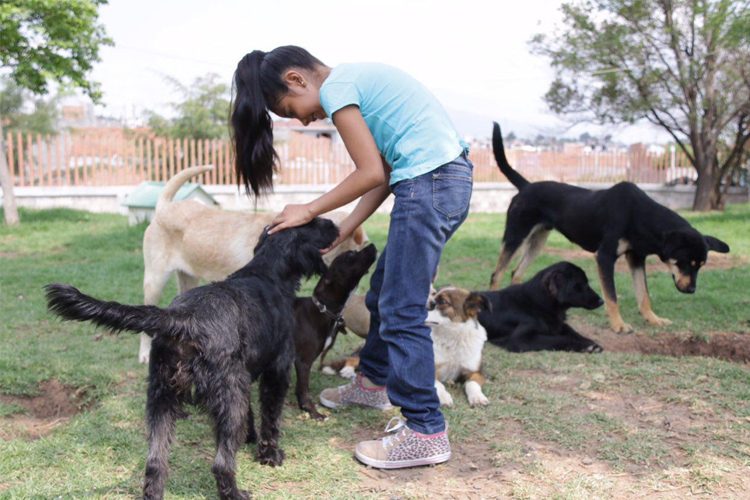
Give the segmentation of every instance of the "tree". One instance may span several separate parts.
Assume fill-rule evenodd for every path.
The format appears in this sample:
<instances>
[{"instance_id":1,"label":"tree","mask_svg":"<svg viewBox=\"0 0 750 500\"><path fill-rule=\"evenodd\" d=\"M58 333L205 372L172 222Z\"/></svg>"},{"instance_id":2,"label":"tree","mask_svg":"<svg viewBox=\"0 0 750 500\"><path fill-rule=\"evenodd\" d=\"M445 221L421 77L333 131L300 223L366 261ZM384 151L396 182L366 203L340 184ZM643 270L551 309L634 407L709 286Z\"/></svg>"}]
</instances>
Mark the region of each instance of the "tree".
<instances>
[{"instance_id":1,"label":"tree","mask_svg":"<svg viewBox=\"0 0 750 500\"><path fill-rule=\"evenodd\" d=\"M0 5L0 65L4 73L19 87L35 94L47 94L50 81L79 88L96 101L100 98L99 85L86 78L95 62L99 61L99 49L101 45L109 45L113 42L107 37L103 27L98 24L98 6L107 4L106 0L4 0ZM4 116L0 116L0 181L3 191L5 222L10 225L18 223L18 215L13 192L13 179L7 164L3 134Z\"/></svg>"},{"instance_id":2,"label":"tree","mask_svg":"<svg viewBox=\"0 0 750 500\"><path fill-rule=\"evenodd\" d=\"M14 81L0 79L0 115L3 119L5 129L12 131L26 131L46 135L56 133L56 123L58 119L58 106L61 95L59 94L49 99L45 99L41 97L33 98L23 89L17 86ZM33 105L33 111L25 111L26 106L30 101Z\"/></svg>"},{"instance_id":3,"label":"tree","mask_svg":"<svg viewBox=\"0 0 750 500\"><path fill-rule=\"evenodd\" d=\"M693 210L722 208L722 182L731 170L739 166L742 150L750 138L750 10L748 0L573 0L562 5L564 28L550 37L540 34L532 38L531 45L535 52L549 57L556 74L545 99L553 111L571 116L575 121L592 121L600 123L631 123L645 119L665 129L691 161L698 174L698 182Z\"/></svg>"},{"instance_id":4,"label":"tree","mask_svg":"<svg viewBox=\"0 0 750 500\"><path fill-rule=\"evenodd\" d=\"M217 74L212 73L195 79L191 85L187 86L170 77L166 79L182 96L182 101L171 103L171 107L176 111L176 117L168 119L152 111L148 112L148 123L157 135L179 138L208 139L222 138L228 135L227 127L230 103L228 98L229 88Z\"/></svg>"}]
</instances>

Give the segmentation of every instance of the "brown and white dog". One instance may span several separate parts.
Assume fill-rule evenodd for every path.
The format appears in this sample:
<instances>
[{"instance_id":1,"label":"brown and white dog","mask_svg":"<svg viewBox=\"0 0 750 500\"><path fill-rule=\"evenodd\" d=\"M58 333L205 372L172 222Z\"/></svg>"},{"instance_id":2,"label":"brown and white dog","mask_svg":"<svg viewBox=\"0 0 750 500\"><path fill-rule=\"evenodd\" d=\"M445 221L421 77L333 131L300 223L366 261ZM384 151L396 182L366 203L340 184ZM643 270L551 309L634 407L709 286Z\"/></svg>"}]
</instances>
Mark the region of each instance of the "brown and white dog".
<instances>
[{"instance_id":1,"label":"brown and white dog","mask_svg":"<svg viewBox=\"0 0 750 500\"><path fill-rule=\"evenodd\" d=\"M182 170L167 182L157 202L154 218L145 231L143 243L144 269L144 305L157 305L167 282L173 273L177 274L179 292L182 293L197 286L201 280L210 281L221 281L252 259L254 248L265 227L270 224L276 214L271 212L261 212L251 213L225 210L204 205L192 200L173 201L174 196L183 184L193 177L212 169L212 166L197 166ZM324 256L324 261L329 264L342 252L362 249L368 242L363 228L359 226L350 237ZM149 359L151 337L141 333L140 340L139 361L146 364ZM348 214L344 212L332 212L323 216L338 224Z\"/></svg>"},{"instance_id":2,"label":"brown and white dog","mask_svg":"<svg viewBox=\"0 0 750 500\"><path fill-rule=\"evenodd\" d=\"M431 328L435 361L435 386L442 406L451 406L454 400L443 384L454 382L462 383L470 406L486 405L490 402L481 390L486 378L481 373L482 350L487 338L487 333L478 320L479 313L490 308L486 298L480 294L456 287L443 287L432 297L426 322Z\"/></svg>"},{"instance_id":3,"label":"brown and white dog","mask_svg":"<svg viewBox=\"0 0 750 500\"><path fill-rule=\"evenodd\" d=\"M429 310L426 323L431 329L435 362L435 386L442 406L453 406L453 398L445 387L445 383L462 382L470 405L486 405L489 401L482 391L485 379L481 371L482 350L488 336L484 328L478 321L479 312L489 309L489 303L484 296L464 289L453 287L445 287L431 293L427 306ZM328 363L322 371L328 374L336 374L348 378L354 377L359 361L358 352L348 356ZM356 334L366 338L366 328L363 336L359 333L365 326L369 327L369 313L365 316L366 309L362 300L350 299L344 311L344 318L348 328L347 311L357 322Z\"/></svg>"}]
</instances>

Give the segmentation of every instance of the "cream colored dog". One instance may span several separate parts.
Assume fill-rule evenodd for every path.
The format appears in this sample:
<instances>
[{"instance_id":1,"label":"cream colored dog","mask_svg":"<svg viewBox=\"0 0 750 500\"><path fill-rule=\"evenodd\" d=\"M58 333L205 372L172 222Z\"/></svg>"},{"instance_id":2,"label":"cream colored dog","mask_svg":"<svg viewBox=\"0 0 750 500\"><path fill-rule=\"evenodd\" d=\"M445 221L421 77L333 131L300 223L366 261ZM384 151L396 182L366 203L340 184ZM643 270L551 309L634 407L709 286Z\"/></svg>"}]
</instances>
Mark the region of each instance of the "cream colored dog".
<instances>
[{"instance_id":1,"label":"cream colored dog","mask_svg":"<svg viewBox=\"0 0 750 500\"><path fill-rule=\"evenodd\" d=\"M210 166L198 166L188 168L178 173L168 181L157 202L154 217L144 234L143 246L144 266L144 305L154 305L158 303L168 280L173 273L177 274L179 292L182 293L197 286L201 280L220 281L251 260L256 243L264 228L271 223L276 214L268 212L247 213L223 210L189 200L173 202L173 198L181 186L191 178L213 168ZM368 242L364 229L360 226L350 237L323 257L328 264L340 253L363 248ZM151 342L151 338L142 332L138 359L142 363L148 363ZM347 214L342 211L322 215L338 224Z\"/></svg>"}]
</instances>

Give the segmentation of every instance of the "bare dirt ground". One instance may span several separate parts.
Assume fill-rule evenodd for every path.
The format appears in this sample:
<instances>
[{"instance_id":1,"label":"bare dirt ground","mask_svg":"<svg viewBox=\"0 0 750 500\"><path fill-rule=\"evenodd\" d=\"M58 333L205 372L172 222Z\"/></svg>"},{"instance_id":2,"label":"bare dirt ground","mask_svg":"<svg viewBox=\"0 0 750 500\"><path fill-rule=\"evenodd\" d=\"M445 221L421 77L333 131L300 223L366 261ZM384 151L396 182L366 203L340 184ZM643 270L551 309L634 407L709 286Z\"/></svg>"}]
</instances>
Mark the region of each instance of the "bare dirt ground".
<instances>
[{"instance_id":1,"label":"bare dirt ground","mask_svg":"<svg viewBox=\"0 0 750 500\"><path fill-rule=\"evenodd\" d=\"M750 475L748 470L732 470L722 474L718 483L704 484L688 466L677 464L659 469L648 467L625 471L614 470L610 465L585 453L572 453L550 444L527 440L524 444L524 455L521 462L497 465L492 460L494 453L489 443L474 442L453 446L453 460L439 466L393 471L383 471L363 467L360 472L361 481L358 493L373 495L382 498L440 498L463 499L505 498L615 498L683 499L688 497L734 499L746 498L750 489ZM501 435L492 439L502 439Z\"/></svg>"},{"instance_id":2,"label":"bare dirt ground","mask_svg":"<svg viewBox=\"0 0 750 500\"><path fill-rule=\"evenodd\" d=\"M739 334L727 332L710 332L706 334L707 339L699 338L689 332L668 333L662 332L654 336L639 332L631 334L617 334L607 329L598 328L573 321L572 323L581 334L599 343L605 351L614 352L630 352L648 354L657 354L671 356L701 356L712 357L740 363L750 363L750 335Z\"/></svg>"},{"instance_id":3,"label":"bare dirt ground","mask_svg":"<svg viewBox=\"0 0 750 500\"><path fill-rule=\"evenodd\" d=\"M56 380L49 380L40 384L38 391L39 395L33 397L0 395L0 403L17 406L24 408L23 412L0 418L3 424L0 428L0 439L8 440L21 438L26 439L37 439L49 433L57 427L65 423L73 416L82 410L81 402L84 398L81 390L65 386Z\"/></svg>"}]
</instances>

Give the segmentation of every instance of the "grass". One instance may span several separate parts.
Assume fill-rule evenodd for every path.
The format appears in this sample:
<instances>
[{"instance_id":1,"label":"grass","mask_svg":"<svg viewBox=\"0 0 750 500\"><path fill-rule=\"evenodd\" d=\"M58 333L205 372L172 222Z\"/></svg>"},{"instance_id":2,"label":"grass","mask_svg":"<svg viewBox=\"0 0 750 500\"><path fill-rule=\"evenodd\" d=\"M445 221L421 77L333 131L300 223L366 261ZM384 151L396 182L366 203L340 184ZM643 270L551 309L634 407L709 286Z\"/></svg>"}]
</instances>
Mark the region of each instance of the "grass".
<instances>
[{"instance_id":1,"label":"grass","mask_svg":"<svg viewBox=\"0 0 750 500\"><path fill-rule=\"evenodd\" d=\"M21 211L22 224L14 228L0 227L0 392L0 442L0 497L15 498L129 498L139 493L147 447L143 422L146 369L137 363L137 335L101 336L87 324L62 323L47 313L41 287L48 282L68 282L97 297L131 303L140 303L142 272L141 241L145 225L128 227L126 217L61 210ZM608 495L612 486L574 473L560 483L549 473L549 463L530 454L529 443L544 444L563 456L588 457L612 470L642 478L636 489L665 481L719 494L724 483L750 466L750 370L747 366L706 358L677 358L618 353L591 355L549 352L515 355L487 346L484 369L490 380L484 389L492 404L482 409L469 408L458 386L450 388L457 405L444 411L451 426L451 440L468 460L484 463L481 470L501 473L518 469L521 478L502 491L508 496L574 498ZM282 443L288 456L283 468L262 467L253 460L253 448L244 448L238 458L238 481L262 498L382 496L374 489L362 487L362 468L353 463L350 450L359 438L379 434L388 418L359 409L335 413L325 422L312 422L299 411L290 392L284 414ZM725 213L685 214L698 229L729 242L736 267L701 271L696 295L678 294L665 270L649 273L649 284L656 312L675 321L671 326L655 330L639 320L629 276L618 272L617 282L624 319L656 336L663 332L691 332L698 336L720 331L750 334L750 264L750 206L730 206ZM475 289L485 289L496 258L505 217L498 214L472 214L445 250L438 281ZM168 486L170 498L212 498L216 493L210 469L213 449L209 420L194 410L190 419L179 421ZM51 378L80 391L86 409L39 440L29 440L14 430L14 419L25 412L7 396L37 395L40 383ZM387 233L387 217L378 215L365 224L369 237L381 249ZM386 479L383 491L396 496L431 496L429 489L403 487ZM579 321L605 328L607 315L601 310L574 314ZM310 384L313 394L342 380L314 373ZM560 259L559 255L545 253L535 262L526 276ZM340 336L335 353L346 353L359 343L352 335ZM557 233L547 243L554 250L577 250ZM572 260L596 277L593 259L582 255ZM173 282L165 293L164 304L177 292Z\"/></svg>"}]
</instances>

